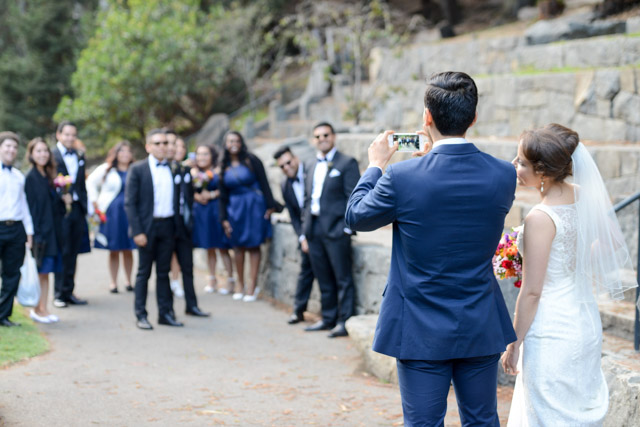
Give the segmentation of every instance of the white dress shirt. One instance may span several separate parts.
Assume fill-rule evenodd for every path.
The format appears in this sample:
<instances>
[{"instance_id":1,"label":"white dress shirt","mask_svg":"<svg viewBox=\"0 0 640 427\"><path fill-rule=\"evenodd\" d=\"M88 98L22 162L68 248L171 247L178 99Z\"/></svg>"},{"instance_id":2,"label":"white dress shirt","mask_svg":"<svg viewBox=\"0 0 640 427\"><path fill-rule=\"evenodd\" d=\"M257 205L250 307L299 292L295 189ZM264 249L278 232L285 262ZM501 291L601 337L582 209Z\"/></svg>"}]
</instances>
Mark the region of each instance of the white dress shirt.
<instances>
[{"instance_id":1,"label":"white dress shirt","mask_svg":"<svg viewBox=\"0 0 640 427\"><path fill-rule=\"evenodd\" d=\"M464 144L469 142L464 138L460 137L455 137L453 138L447 138L439 140L435 142L434 141L433 148L434 148L440 145L447 145Z\"/></svg>"},{"instance_id":2,"label":"white dress shirt","mask_svg":"<svg viewBox=\"0 0 640 427\"><path fill-rule=\"evenodd\" d=\"M25 181L25 177L17 168L13 167L9 170L0 166L0 221L22 221L25 231L27 235L34 235L33 225L24 190Z\"/></svg>"},{"instance_id":3,"label":"white dress shirt","mask_svg":"<svg viewBox=\"0 0 640 427\"><path fill-rule=\"evenodd\" d=\"M292 182L292 187L297 201L300 208L303 208L304 204L304 177L303 164L301 162L299 166L296 177L297 177L297 180Z\"/></svg>"},{"instance_id":4,"label":"white dress shirt","mask_svg":"<svg viewBox=\"0 0 640 427\"><path fill-rule=\"evenodd\" d=\"M327 161L318 161L315 168L314 172L312 189L310 210L312 215L320 215L321 206L320 205L320 196L321 198L324 183L328 170L328 162L332 161L337 150L335 147L323 157L319 152L318 156L318 160L324 159Z\"/></svg>"},{"instance_id":5,"label":"white dress shirt","mask_svg":"<svg viewBox=\"0 0 640 427\"><path fill-rule=\"evenodd\" d=\"M167 164L167 166L161 166L157 164L162 161L160 161L150 154L148 158L149 165L152 177L154 194L154 210L153 214L154 218L166 218L174 215L173 199L174 189L173 178L169 163L163 160L162 162Z\"/></svg>"},{"instance_id":6,"label":"white dress shirt","mask_svg":"<svg viewBox=\"0 0 640 427\"><path fill-rule=\"evenodd\" d=\"M77 177L79 166L79 162L77 154L75 151L69 154L67 154L70 150L67 149L62 143L58 141L56 146L61 154L62 158L67 170L68 174L71 178L73 183L75 184ZM79 199L75 191L73 193L73 200L75 201L79 200Z\"/></svg>"}]
</instances>

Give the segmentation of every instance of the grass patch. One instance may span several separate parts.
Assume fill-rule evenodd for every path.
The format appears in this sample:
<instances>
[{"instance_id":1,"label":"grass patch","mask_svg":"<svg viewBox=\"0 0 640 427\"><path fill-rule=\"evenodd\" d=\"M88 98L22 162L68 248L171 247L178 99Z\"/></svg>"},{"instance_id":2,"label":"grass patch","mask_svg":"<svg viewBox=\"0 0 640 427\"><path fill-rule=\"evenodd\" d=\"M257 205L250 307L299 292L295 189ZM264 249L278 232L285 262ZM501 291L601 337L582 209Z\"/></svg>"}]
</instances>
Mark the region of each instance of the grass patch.
<instances>
[{"instance_id":1,"label":"grass patch","mask_svg":"<svg viewBox=\"0 0 640 427\"><path fill-rule=\"evenodd\" d=\"M49 349L49 344L31 319L26 314L26 309L15 303L13 313L9 320L22 324L18 327L0 327L0 367L4 367L12 363L39 355L45 352Z\"/></svg>"}]
</instances>

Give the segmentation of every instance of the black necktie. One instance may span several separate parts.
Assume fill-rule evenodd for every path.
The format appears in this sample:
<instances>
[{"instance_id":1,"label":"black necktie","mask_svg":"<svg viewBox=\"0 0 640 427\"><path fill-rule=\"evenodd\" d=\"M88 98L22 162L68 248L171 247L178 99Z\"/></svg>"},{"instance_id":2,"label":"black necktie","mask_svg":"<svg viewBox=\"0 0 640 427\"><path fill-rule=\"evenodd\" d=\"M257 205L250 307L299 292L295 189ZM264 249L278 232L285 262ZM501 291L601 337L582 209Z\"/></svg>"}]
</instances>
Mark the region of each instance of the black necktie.
<instances>
[{"instance_id":1,"label":"black necktie","mask_svg":"<svg viewBox=\"0 0 640 427\"><path fill-rule=\"evenodd\" d=\"M12 165L8 165L2 164L2 168L3 170L5 169L9 171L10 173L12 169Z\"/></svg>"}]
</instances>

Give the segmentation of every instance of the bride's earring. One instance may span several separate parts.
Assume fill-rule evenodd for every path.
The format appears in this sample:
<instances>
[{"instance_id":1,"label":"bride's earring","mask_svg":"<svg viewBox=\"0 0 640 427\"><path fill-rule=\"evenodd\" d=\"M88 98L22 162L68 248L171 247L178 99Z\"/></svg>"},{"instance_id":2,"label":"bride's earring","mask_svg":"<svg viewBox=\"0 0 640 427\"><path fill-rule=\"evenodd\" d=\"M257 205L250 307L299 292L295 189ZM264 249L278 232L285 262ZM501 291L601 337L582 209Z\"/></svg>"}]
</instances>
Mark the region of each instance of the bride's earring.
<instances>
[{"instance_id":1,"label":"bride's earring","mask_svg":"<svg viewBox=\"0 0 640 427\"><path fill-rule=\"evenodd\" d=\"M544 191L544 181L542 177L541 180L541 185L540 192L543 193Z\"/></svg>"}]
</instances>

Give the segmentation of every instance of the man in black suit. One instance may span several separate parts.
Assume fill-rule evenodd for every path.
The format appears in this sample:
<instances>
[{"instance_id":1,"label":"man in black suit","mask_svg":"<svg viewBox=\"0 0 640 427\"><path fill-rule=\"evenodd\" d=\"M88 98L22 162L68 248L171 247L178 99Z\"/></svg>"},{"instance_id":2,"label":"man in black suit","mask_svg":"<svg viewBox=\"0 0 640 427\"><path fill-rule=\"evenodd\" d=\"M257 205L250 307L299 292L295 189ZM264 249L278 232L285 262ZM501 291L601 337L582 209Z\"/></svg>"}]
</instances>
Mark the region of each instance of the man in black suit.
<instances>
[{"instance_id":1,"label":"man in black suit","mask_svg":"<svg viewBox=\"0 0 640 427\"><path fill-rule=\"evenodd\" d=\"M147 318L146 303L148 282L154 260L156 264L156 289L159 318L158 323L170 326L184 326L174 318L173 299L169 282L169 270L175 242L176 215L180 212L175 195L175 182L167 156L168 141L164 130L154 129L146 135L146 149L149 154L148 158L137 162L130 167L125 188L125 209L131 229L131 234L138 248L139 263L135 286L135 312L138 328L146 330L153 329Z\"/></svg>"},{"instance_id":2,"label":"man in black suit","mask_svg":"<svg viewBox=\"0 0 640 427\"><path fill-rule=\"evenodd\" d=\"M77 136L77 128L74 123L67 121L59 122L56 133L57 143L52 152L56 162L58 174L71 177L72 183L69 191L72 196L73 202L71 208L64 217L62 223L62 273L55 273L55 284L54 307L63 308L69 305L86 305L87 301L76 297L74 294L77 257L80 251L84 233L86 228L87 200L87 195L85 183L85 157L83 152L75 150L74 146Z\"/></svg>"},{"instance_id":3,"label":"man in black suit","mask_svg":"<svg viewBox=\"0 0 640 427\"><path fill-rule=\"evenodd\" d=\"M312 270L308 252L308 246L302 231L302 213L304 205L305 195L305 172L304 165L299 161L298 157L293 154L288 146L284 146L274 154L274 158L281 169L285 176L281 184L282 194L291 219L291 222L301 246L304 242L307 251L300 251L301 257L301 266L296 287L294 306L294 310L288 320L288 324L295 324L304 320L303 314L306 310L309 297L312 289L312 285L315 277Z\"/></svg>"},{"instance_id":4,"label":"man in black suit","mask_svg":"<svg viewBox=\"0 0 640 427\"><path fill-rule=\"evenodd\" d=\"M308 247L303 241L302 250L308 249L314 274L318 280L321 292L322 320L306 328L307 331L330 330L329 337L347 336L345 321L353 314L355 301L355 292L352 274L351 247L351 236L353 232L346 226L344 218L348 199L360 177L357 161L353 158L340 153L335 147L335 131L329 123L324 122L316 125L313 131L314 142L318 150L317 159L309 168L305 183L306 195L303 223L303 234L308 242Z\"/></svg>"},{"instance_id":5,"label":"man in black suit","mask_svg":"<svg viewBox=\"0 0 640 427\"><path fill-rule=\"evenodd\" d=\"M193 271L193 242L192 238L193 222L192 208L194 198L190 170L175 159L176 144L177 136L173 131L167 130L168 142L167 158L169 160L175 183L174 196L174 204L178 206L178 213L176 217L176 230L175 251L182 274L183 286L186 305L185 314L200 317L208 317L210 313L204 313L199 309L194 288Z\"/></svg>"}]
</instances>

